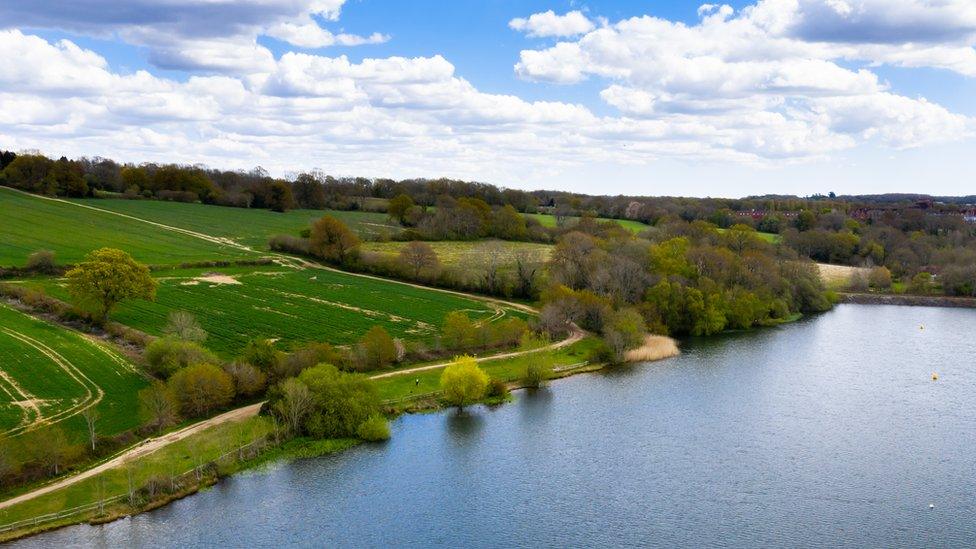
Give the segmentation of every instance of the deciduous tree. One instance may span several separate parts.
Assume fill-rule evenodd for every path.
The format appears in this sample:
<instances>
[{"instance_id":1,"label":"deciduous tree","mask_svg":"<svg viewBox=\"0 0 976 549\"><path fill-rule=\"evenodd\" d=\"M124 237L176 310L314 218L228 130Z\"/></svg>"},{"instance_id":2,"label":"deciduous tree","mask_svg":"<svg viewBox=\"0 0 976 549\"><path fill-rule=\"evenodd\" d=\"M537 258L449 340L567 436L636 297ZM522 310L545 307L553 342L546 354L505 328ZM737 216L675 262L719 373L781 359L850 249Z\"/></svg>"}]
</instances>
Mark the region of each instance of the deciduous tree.
<instances>
[{"instance_id":1,"label":"deciduous tree","mask_svg":"<svg viewBox=\"0 0 976 549\"><path fill-rule=\"evenodd\" d=\"M84 261L66 273L69 292L81 305L90 309L96 322L104 322L115 305L127 299L137 299L154 300L157 285L146 266L136 262L126 253L118 249L102 248L88 254Z\"/></svg>"},{"instance_id":2,"label":"deciduous tree","mask_svg":"<svg viewBox=\"0 0 976 549\"><path fill-rule=\"evenodd\" d=\"M467 405L474 403L484 397L489 383L489 376L477 365L477 361L472 357L466 355L456 358L454 362L445 368L440 379L440 385L446 401L462 410Z\"/></svg>"}]
</instances>

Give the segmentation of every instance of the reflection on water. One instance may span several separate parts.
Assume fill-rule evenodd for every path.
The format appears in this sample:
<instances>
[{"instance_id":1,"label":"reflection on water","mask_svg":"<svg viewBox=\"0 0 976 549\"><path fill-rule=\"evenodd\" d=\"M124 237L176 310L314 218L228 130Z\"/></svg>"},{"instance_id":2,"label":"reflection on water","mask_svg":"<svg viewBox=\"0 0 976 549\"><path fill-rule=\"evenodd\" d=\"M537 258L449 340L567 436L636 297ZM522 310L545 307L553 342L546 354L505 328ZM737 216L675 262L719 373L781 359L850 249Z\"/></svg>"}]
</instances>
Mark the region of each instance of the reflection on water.
<instances>
[{"instance_id":1,"label":"reflection on water","mask_svg":"<svg viewBox=\"0 0 976 549\"><path fill-rule=\"evenodd\" d=\"M77 526L26 540L21 545L170 547L335 546L349 547L642 546L971 546L976 538L976 344L976 311L843 305L828 314L774 329L685 342L683 355L663 362L571 378L535 392L520 392L510 405L400 417L393 424L393 439L385 445L364 445L338 456L286 463L273 469L234 477L210 490L154 512L99 527Z\"/></svg>"}]
</instances>

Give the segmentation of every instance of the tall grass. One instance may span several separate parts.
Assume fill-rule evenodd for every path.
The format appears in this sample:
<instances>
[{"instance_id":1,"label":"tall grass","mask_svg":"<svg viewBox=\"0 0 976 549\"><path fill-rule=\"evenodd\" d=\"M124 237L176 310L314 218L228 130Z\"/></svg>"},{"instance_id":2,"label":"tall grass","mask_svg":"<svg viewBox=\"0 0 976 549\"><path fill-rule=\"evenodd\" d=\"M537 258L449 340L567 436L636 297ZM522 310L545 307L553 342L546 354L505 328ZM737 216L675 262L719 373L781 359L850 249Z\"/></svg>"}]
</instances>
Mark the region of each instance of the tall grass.
<instances>
[{"instance_id":1,"label":"tall grass","mask_svg":"<svg viewBox=\"0 0 976 549\"><path fill-rule=\"evenodd\" d=\"M675 340L669 337L657 335L648 335L645 339L644 343L639 347L626 352L623 359L627 362L639 362L654 361L675 356L681 353Z\"/></svg>"}]
</instances>

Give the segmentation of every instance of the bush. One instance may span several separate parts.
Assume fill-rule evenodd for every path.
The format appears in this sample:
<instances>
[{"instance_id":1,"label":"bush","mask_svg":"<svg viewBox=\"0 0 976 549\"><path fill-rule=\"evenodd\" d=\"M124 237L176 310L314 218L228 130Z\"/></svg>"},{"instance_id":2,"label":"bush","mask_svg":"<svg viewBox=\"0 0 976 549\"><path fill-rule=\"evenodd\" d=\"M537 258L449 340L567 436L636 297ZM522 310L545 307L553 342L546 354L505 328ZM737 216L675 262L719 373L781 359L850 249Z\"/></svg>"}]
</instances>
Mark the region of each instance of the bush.
<instances>
[{"instance_id":1,"label":"bush","mask_svg":"<svg viewBox=\"0 0 976 549\"><path fill-rule=\"evenodd\" d=\"M863 292L869 290L869 279L861 271L855 271L850 275L847 287L848 291Z\"/></svg>"},{"instance_id":2,"label":"bush","mask_svg":"<svg viewBox=\"0 0 976 549\"><path fill-rule=\"evenodd\" d=\"M269 248L273 251L303 255L310 255L309 239L296 237L289 235L274 235L269 241Z\"/></svg>"},{"instance_id":3,"label":"bush","mask_svg":"<svg viewBox=\"0 0 976 549\"><path fill-rule=\"evenodd\" d=\"M200 325L196 319L191 313L184 311L173 311L169 314L167 324L163 329L163 334L180 340L198 343L205 341L207 337L207 332Z\"/></svg>"},{"instance_id":4,"label":"bush","mask_svg":"<svg viewBox=\"0 0 976 549\"><path fill-rule=\"evenodd\" d=\"M218 367L211 364L197 364L178 370L170 379L167 385L174 397L179 403L181 411L188 416L203 416L230 403L234 396L234 386L231 376Z\"/></svg>"},{"instance_id":5,"label":"bush","mask_svg":"<svg viewBox=\"0 0 976 549\"><path fill-rule=\"evenodd\" d=\"M46 274L53 274L57 272L57 268L55 260L55 252L48 250L39 250L29 255L25 268L29 271Z\"/></svg>"},{"instance_id":6,"label":"bush","mask_svg":"<svg viewBox=\"0 0 976 549\"><path fill-rule=\"evenodd\" d=\"M889 268L882 266L872 268L868 277L870 286L879 289L887 289L891 287L892 282L892 278Z\"/></svg>"},{"instance_id":7,"label":"bush","mask_svg":"<svg viewBox=\"0 0 976 549\"><path fill-rule=\"evenodd\" d=\"M281 379L298 376L304 370L323 363L340 366L347 360L340 351L327 343L314 343L289 354L279 361L273 373L276 378Z\"/></svg>"},{"instance_id":8,"label":"bush","mask_svg":"<svg viewBox=\"0 0 976 549\"><path fill-rule=\"evenodd\" d=\"M361 424L359 426L356 431L357 436L363 440L371 442L378 442L390 439L390 429L387 420L383 417L379 415L373 415Z\"/></svg>"},{"instance_id":9,"label":"bush","mask_svg":"<svg viewBox=\"0 0 976 549\"><path fill-rule=\"evenodd\" d=\"M553 367L551 358L540 353L540 356L533 356L531 361L526 365L526 371L521 380L524 386L532 388L537 388L541 386L553 376Z\"/></svg>"},{"instance_id":10,"label":"bush","mask_svg":"<svg viewBox=\"0 0 976 549\"><path fill-rule=\"evenodd\" d=\"M508 396L510 392L506 383L498 378L491 378L485 395L490 398L503 398Z\"/></svg>"},{"instance_id":11,"label":"bush","mask_svg":"<svg viewBox=\"0 0 976 549\"><path fill-rule=\"evenodd\" d=\"M242 357L243 361L258 367L262 372L273 372L276 368L280 360L279 354L271 340L258 338L249 341L243 350Z\"/></svg>"},{"instance_id":12,"label":"bush","mask_svg":"<svg viewBox=\"0 0 976 549\"><path fill-rule=\"evenodd\" d=\"M224 366L224 370L230 375L234 382L235 391L238 395L245 396L252 396L258 394L266 387L267 375L256 367L245 362L234 361Z\"/></svg>"},{"instance_id":13,"label":"bush","mask_svg":"<svg viewBox=\"0 0 976 549\"><path fill-rule=\"evenodd\" d=\"M339 438L357 436L357 428L370 418L380 414L380 400L373 382L361 374L352 374L340 372L335 366L323 364L305 370L295 381L306 387L311 396L311 405L307 413L303 413L302 432L318 438ZM273 409L280 409L276 402L283 399L284 395L277 391L269 399ZM284 383L293 383L290 379Z\"/></svg>"},{"instance_id":14,"label":"bush","mask_svg":"<svg viewBox=\"0 0 976 549\"><path fill-rule=\"evenodd\" d=\"M168 378L177 371L192 364L203 363L215 363L219 360L210 352L198 344L167 337L155 340L148 345L144 353L144 358L149 372L157 377Z\"/></svg>"},{"instance_id":15,"label":"bush","mask_svg":"<svg viewBox=\"0 0 976 549\"><path fill-rule=\"evenodd\" d=\"M375 325L361 338L357 345L357 353L363 368L368 369L384 368L390 365L396 357L397 353L395 342L385 329L378 325Z\"/></svg>"}]
</instances>

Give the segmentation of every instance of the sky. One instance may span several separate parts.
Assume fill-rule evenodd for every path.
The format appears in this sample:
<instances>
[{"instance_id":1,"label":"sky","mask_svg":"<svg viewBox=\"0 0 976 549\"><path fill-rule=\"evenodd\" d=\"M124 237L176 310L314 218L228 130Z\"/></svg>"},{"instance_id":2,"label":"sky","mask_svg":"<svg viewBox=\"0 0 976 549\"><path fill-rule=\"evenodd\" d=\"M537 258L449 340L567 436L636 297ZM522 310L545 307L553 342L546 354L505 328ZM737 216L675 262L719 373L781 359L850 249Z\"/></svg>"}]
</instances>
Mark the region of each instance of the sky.
<instances>
[{"instance_id":1,"label":"sky","mask_svg":"<svg viewBox=\"0 0 976 549\"><path fill-rule=\"evenodd\" d=\"M0 1L0 149L40 151L51 156L101 156L127 162L161 161L245 170L260 166L281 177L316 168L330 174L375 177L452 177L523 189L556 189L595 194L726 196L779 194L920 192L941 195L972 194L976 133L976 3L971 0L761 0L715 4L682 1L398 0L35 0L30 2Z\"/></svg>"}]
</instances>

